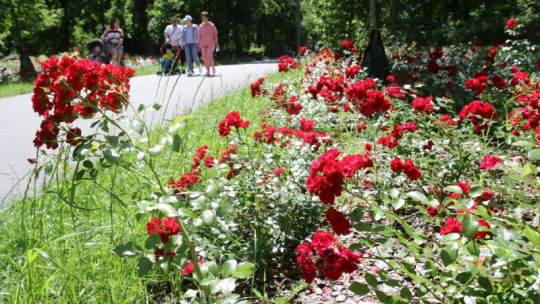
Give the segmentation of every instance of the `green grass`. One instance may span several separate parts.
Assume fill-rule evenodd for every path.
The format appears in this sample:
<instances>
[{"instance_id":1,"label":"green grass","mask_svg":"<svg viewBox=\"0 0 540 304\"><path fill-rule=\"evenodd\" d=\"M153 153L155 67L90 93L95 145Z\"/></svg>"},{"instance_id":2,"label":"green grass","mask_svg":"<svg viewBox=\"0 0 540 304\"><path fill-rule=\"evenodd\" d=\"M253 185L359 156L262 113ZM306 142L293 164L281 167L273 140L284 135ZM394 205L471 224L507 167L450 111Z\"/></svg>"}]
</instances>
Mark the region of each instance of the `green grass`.
<instances>
[{"instance_id":1,"label":"green grass","mask_svg":"<svg viewBox=\"0 0 540 304\"><path fill-rule=\"evenodd\" d=\"M23 94L30 93L32 92L34 87L34 83L32 82L20 81L16 82L12 82L4 83L0 84L0 98L8 97Z\"/></svg>"},{"instance_id":2,"label":"green grass","mask_svg":"<svg viewBox=\"0 0 540 304\"><path fill-rule=\"evenodd\" d=\"M142 76L156 74L156 73L159 69L159 65L157 63L156 65L152 65L141 67L134 68L135 72L136 70L135 76Z\"/></svg>"},{"instance_id":3,"label":"green grass","mask_svg":"<svg viewBox=\"0 0 540 304\"><path fill-rule=\"evenodd\" d=\"M220 59L215 59L216 66L217 65L223 65L236 64L253 62L258 61L253 58L247 57L239 57L241 58L233 59L228 58ZM261 61L268 61L271 59L267 58L265 58ZM202 61L201 59L201 63L203 63Z\"/></svg>"},{"instance_id":4,"label":"green grass","mask_svg":"<svg viewBox=\"0 0 540 304\"><path fill-rule=\"evenodd\" d=\"M4 83L0 84L0 98L10 97L22 94L33 93L34 83L33 81L18 81L16 82L12 82ZM135 68L136 76L141 76L154 74L158 71L159 67L158 65L151 65L147 66Z\"/></svg>"},{"instance_id":5,"label":"green grass","mask_svg":"<svg viewBox=\"0 0 540 304\"><path fill-rule=\"evenodd\" d=\"M141 279L137 277L136 260L121 259L111 251L118 245L129 240L142 245L147 235L145 224L147 220L136 221L137 202L148 197L153 190L131 172L118 166L110 167L94 161L100 175L93 181L83 181L71 192L74 181L71 175L56 165L42 183L30 185L40 189L33 195L14 201L9 208L0 210L0 303L129 303L154 302L166 287L156 274ZM213 149L220 147L216 125L232 110L240 111L244 120L260 121L259 109L265 108L265 99L251 97L248 83L222 97L210 96L208 105L195 112L196 117L185 121L185 125L178 131L184 140L180 153L167 152L157 158L156 171L176 179L184 172L190 171L189 165L195 148L206 143ZM275 73L266 77L268 83L300 76L294 73L282 74ZM181 288L179 278L174 275L171 280L173 293L177 295ZM71 155L71 150L58 151L60 155ZM161 131L151 131L151 137L160 136ZM171 101L163 100L161 104L164 110ZM126 156L135 159L135 154Z\"/></svg>"},{"instance_id":6,"label":"green grass","mask_svg":"<svg viewBox=\"0 0 540 304\"><path fill-rule=\"evenodd\" d=\"M23 94L32 93L34 86L33 81L19 81L15 82L1 83L0 86L0 98L10 97ZM257 60L247 57L242 57L237 59L216 59L215 61L217 66L224 65L236 64L256 61ZM142 76L155 74L160 69L159 64L147 66L134 68L136 71L136 76ZM201 59L201 63L204 67L204 64ZM268 59L264 59L263 61L268 61Z\"/></svg>"}]
</instances>

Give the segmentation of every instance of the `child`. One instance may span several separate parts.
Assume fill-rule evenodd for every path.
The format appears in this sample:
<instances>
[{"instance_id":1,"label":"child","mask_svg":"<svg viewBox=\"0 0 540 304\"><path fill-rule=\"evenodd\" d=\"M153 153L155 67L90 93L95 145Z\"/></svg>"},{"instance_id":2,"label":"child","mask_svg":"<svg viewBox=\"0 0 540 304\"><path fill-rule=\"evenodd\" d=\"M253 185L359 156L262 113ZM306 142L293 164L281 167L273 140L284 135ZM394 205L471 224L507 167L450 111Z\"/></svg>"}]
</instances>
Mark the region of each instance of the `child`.
<instances>
[{"instance_id":1,"label":"child","mask_svg":"<svg viewBox=\"0 0 540 304\"><path fill-rule=\"evenodd\" d=\"M89 54L86 58L93 62L97 62L96 61L103 64L105 61L105 55L102 51L100 46L96 45L94 49L94 52Z\"/></svg>"},{"instance_id":2,"label":"child","mask_svg":"<svg viewBox=\"0 0 540 304\"><path fill-rule=\"evenodd\" d=\"M163 70L163 68L168 72L171 68L173 62L174 56L174 55L172 52L172 48L166 48L166 52L163 56L161 60L161 66Z\"/></svg>"}]
</instances>

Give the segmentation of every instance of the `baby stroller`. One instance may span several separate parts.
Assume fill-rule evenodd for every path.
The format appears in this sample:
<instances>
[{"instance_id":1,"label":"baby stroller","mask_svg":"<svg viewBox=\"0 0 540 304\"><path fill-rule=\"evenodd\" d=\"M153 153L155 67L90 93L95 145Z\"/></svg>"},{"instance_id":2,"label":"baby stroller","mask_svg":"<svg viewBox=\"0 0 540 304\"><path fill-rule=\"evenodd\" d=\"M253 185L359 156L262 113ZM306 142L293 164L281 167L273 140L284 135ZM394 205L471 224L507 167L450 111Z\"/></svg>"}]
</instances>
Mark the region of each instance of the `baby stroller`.
<instances>
[{"instance_id":1,"label":"baby stroller","mask_svg":"<svg viewBox=\"0 0 540 304\"><path fill-rule=\"evenodd\" d=\"M87 58L88 59L95 61L97 61L104 64L109 64L110 62L110 55L108 50L105 46L105 42L101 39L92 39L87 43L87 47L89 54ZM101 50L100 54L96 52L96 46L98 46ZM98 57L97 59L95 58Z\"/></svg>"},{"instance_id":2,"label":"baby stroller","mask_svg":"<svg viewBox=\"0 0 540 304\"><path fill-rule=\"evenodd\" d=\"M157 72L157 76L166 75L178 75L182 73L182 72L178 67L178 63L182 57L180 50L175 46L168 42L165 42L160 49L160 53L164 55L166 54L168 49L170 49L173 56L172 62L171 62L169 66L166 62L162 62L161 67L161 69Z\"/></svg>"}]
</instances>

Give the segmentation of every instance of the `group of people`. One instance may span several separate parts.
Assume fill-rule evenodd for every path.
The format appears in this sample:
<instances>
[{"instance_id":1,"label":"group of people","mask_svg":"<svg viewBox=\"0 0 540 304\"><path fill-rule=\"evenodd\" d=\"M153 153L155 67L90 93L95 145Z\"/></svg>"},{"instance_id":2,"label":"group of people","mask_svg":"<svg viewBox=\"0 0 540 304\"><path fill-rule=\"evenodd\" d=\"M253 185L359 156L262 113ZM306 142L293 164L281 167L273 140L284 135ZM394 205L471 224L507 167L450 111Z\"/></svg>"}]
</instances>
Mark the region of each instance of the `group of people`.
<instances>
[{"instance_id":1,"label":"group of people","mask_svg":"<svg viewBox=\"0 0 540 304\"><path fill-rule=\"evenodd\" d=\"M191 77L194 73L193 62L198 66L199 74L203 73L198 53L201 52L206 70L206 75L214 75L216 72L213 57L214 50L219 51L218 34L216 27L209 19L209 13L204 10L201 14L202 24L199 26L193 22L193 18L187 14L183 20L186 25L184 26L179 25L178 18L174 17L171 21L171 25L167 26L164 32L165 43L171 43L175 50L176 56L180 57L182 64L187 61L188 70L187 75ZM161 60L169 60L167 57Z\"/></svg>"},{"instance_id":2,"label":"group of people","mask_svg":"<svg viewBox=\"0 0 540 304\"><path fill-rule=\"evenodd\" d=\"M209 13L204 10L201 14L202 24L199 26L193 22L193 19L189 14L184 17L185 26L179 25L179 20L175 17L171 19L171 24L166 27L164 33L165 43L170 43L174 49L167 52L163 48L162 66L169 66L176 59L181 59L182 66L187 62L188 70L188 76L194 75L193 63L197 64L199 74L203 74L198 52L201 52L206 70L206 75L215 75L216 71L213 56L214 50L219 52L218 34L216 26L209 19ZM123 42L124 34L119 25L119 20L115 17L108 28L104 32L100 38L106 43L106 48L111 54L112 63L116 66L120 66L123 53ZM104 62L106 55L97 45L93 52L87 58L93 61Z\"/></svg>"}]
</instances>

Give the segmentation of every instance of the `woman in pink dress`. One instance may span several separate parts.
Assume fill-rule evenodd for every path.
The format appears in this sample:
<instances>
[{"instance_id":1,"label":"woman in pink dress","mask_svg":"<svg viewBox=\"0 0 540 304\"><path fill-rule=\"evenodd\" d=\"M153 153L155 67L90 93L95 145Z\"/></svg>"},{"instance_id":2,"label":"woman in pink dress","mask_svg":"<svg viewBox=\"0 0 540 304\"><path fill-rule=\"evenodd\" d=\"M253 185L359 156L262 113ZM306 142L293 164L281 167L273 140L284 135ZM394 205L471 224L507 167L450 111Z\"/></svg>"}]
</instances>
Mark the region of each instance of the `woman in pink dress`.
<instances>
[{"instance_id":1,"label":"woman in pink dress","mask_svg":"<svg viewBox=\"0 0 540 304\"><path fill-rule=\"evenodd\" d=\"M208 12L204 11L200 14L203 22L199 29L199 48L203 57L204 64L207 70L207 76L211 75L210 74L210 68L212 68L212 75L216 74L214 61L213 58L213 52L215 47L219 51L218 35L216 27L213 23L209 21L209 16Z\"/></svg>"}]
</instances>

